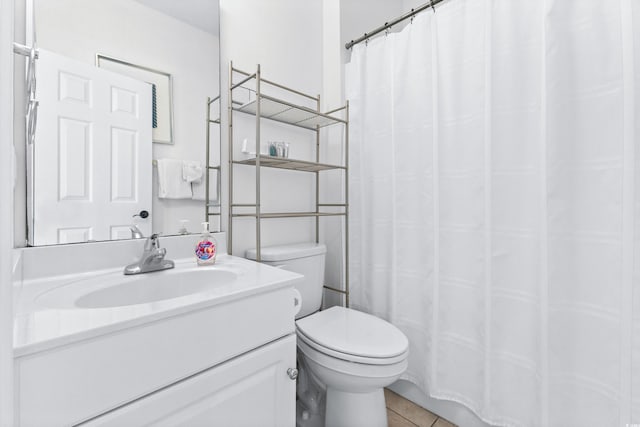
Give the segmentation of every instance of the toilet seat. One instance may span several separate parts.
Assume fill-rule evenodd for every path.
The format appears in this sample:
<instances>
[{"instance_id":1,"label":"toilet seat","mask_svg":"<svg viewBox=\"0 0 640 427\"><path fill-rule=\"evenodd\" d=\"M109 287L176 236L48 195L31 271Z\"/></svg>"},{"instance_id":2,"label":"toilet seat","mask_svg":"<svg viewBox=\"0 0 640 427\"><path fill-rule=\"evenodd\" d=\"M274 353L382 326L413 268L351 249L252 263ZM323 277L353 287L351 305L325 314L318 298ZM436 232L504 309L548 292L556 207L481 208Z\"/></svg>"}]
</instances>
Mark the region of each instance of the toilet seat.
<instances>
[{"instance_id":1,"label":"toilet seat","mask_svg":"<svg viewBox=\"0 0 640 427\"><path fill-rule=\"evenodd\" d=\"M405 353L404 358L393 363L378 364L372 363L362 363L355 361L347 360L329 355L310 346L303 340L298 340L298 349L304 356L307 365L314 364L321 366L339 375L339 379L333 379L340 382L349 381L351 390L354 390L360 387L367 389L371 389L371 382L378 383L381 379L398 376L406 370L408 353ZM323 384L329 383L326 373L323 377ZM353 381L354 377L358 379L355 383ZM352 378L348 380L344 376Z\"/></svg>"},{"instance_id":2,"label":"toilet seat","mask_svg":"<svg viewBox=\"0 0 640 427\"><path fill-rule=\"evenodd\" d=\"M388 365L397 363L406 359L408 352L408 341L406 337L398 328L383 320L362 312L342 307L333 307L296 321L296 326L299 339L317 351L329 356L351 362L374 365Z\"/></svg>"}]
</instances>

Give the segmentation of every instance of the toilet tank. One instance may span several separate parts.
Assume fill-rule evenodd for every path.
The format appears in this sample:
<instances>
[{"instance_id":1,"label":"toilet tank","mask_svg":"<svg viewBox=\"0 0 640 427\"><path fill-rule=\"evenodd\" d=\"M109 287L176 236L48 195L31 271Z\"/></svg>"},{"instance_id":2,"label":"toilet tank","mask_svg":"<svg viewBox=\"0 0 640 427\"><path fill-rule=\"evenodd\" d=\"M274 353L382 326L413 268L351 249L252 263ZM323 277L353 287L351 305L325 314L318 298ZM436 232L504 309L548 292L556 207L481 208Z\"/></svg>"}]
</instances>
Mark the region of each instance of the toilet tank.
<instances>
[{"instance_id":1,"label":"toilet tank","mask_svg":"<svg viewBox=\"0 0 640 427\"><path fill-rule=\"evenodd\" d=\"M302 297L302 308L295 318L300 318L318 311L321 305L324 281L324 271L326 248L324 244L312 243L297 244L262 247L261 252L261 262L279 268L298 273L304 276L303 281L296 286ZM256 260L256 249L246 250L246 258Z\"/></svg>"}]
</instances>

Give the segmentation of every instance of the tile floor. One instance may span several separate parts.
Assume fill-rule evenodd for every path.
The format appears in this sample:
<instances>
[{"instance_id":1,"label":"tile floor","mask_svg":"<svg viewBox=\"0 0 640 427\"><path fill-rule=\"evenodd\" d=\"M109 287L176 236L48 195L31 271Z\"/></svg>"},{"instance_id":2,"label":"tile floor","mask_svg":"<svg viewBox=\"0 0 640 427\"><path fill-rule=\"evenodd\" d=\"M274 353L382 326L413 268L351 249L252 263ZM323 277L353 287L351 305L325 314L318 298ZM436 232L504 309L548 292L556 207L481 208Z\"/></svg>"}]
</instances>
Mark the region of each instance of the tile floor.
<instances>
[{"instance_id":1,"label":"tile floor","mask_svg":"<svg viewBox=\"0 0 640 427\"><path fill-rule=\"evenodd\" d=\"M384 389L387 411L388 423L389 427L457 427L445 419L439 417L397 394L389 390Z\"/></svg>"}]
</instances>

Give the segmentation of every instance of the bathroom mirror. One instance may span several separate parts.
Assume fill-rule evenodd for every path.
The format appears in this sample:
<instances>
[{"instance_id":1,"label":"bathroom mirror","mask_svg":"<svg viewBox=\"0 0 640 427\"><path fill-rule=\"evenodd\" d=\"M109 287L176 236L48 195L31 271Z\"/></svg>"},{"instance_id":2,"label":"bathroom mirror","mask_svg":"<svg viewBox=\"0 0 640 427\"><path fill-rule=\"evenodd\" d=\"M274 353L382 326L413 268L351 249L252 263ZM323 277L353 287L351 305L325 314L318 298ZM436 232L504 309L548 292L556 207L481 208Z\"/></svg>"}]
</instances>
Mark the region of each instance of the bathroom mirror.
<instances>
[{"instance_id":1,"label":"bathroom mirror","mask_svg":"<svg viewBox=\"0 0 640 427\"><path fill-rule=\"evenodd\" d=\"M205 218L204 191L207 137L210 141L211 165L219 165L219 125L208 121L206 117L219 115L219 106L208 101L219 96L219 1L212 0L27 0L27 22L33 22L33 32L40 55L36 63L38 111L34 144L27 147L27 240L29 245L44 245L131 238L136 237L134 225L146 236L152 233L167 235L199 231ZM210 197L219 200L219 174L213 169ZM212 230L219 228L218 217L213 217ZM186 176L182 170L182 164L192 167Z\"/></svg>"}]
</instances>

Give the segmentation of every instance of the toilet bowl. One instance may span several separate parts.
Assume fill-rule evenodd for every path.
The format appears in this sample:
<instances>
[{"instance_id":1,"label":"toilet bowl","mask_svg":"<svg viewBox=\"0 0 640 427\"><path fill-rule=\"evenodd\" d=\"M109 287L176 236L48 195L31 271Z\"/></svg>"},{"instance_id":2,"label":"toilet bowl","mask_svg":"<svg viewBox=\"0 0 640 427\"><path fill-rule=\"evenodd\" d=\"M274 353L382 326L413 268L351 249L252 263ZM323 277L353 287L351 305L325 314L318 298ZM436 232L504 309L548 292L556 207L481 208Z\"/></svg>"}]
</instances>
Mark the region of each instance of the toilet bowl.
<instances>
[{"instance_id":1,"label":"toilet bowl","mask_svg":"<svg viewBox=\"0 0 640 427\"><path fill-rule=\"evenodd\" d=\"M297 316L296 325L300 375L306 380L298 382L298 426L362 427L387 427L387 420L383 389L398 379L407 368L408 340L398 328L375 316L345 307L333 307L320 311L324 273L324 261L326 250L323 244L301 244L261 248L261 262L302 274L306 277L297 288L302 298L302 308ZM255 249L246 252L247 258L256 259Z\"/></svg>"},{"instance_id":2,"label":"toilet bowl","mask_svg":"<svg viewBox=\"0 0 640 427\"><path fill-rule=\"evenodd\" d=\"M325 422L326 426L360 426L383 427L387 426L386 407L384 399L383 388L396 381L407 368L408 342L404 334L392 325L376 317L351 309L340 307L333 307L296 321L299 352L303 354L306 364L313 374L326 388L326 399Z\"/></svg>"}]
</instances>

